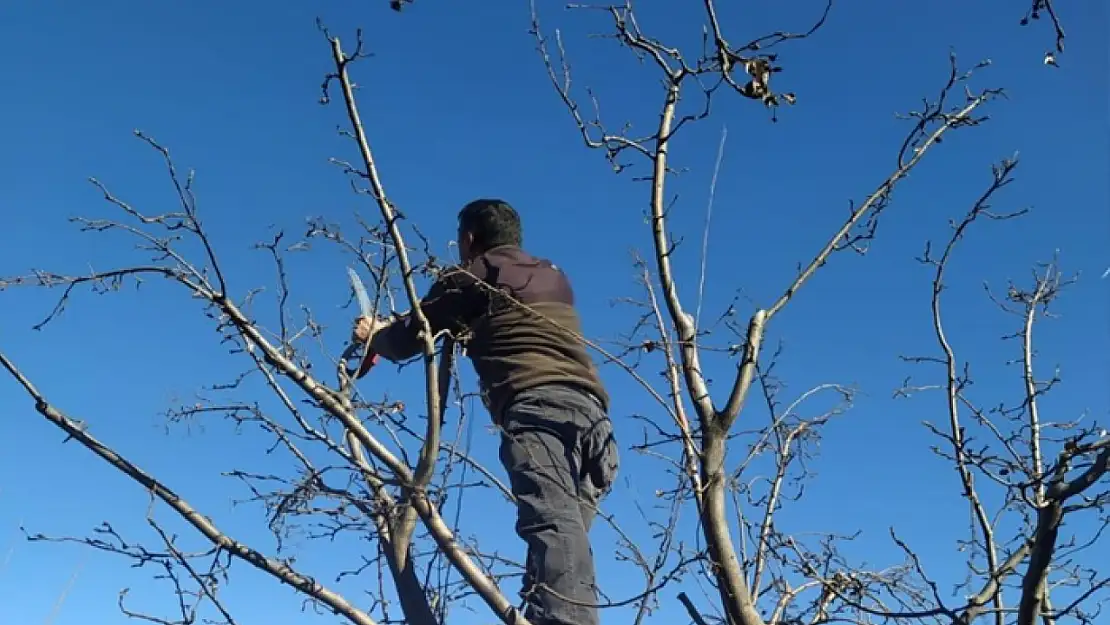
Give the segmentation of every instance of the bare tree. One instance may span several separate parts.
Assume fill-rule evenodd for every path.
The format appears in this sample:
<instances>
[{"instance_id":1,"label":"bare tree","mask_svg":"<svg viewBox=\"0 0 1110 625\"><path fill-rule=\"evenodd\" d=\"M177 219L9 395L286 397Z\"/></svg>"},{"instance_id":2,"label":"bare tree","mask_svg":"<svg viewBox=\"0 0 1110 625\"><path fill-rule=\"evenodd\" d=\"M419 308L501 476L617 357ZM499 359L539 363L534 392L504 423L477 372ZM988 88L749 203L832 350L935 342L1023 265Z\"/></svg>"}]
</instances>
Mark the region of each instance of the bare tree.
<instances>
[{"instance_id":1,"label":"bare tree","mask_svg":"<svg viewBox=\"0 0 1110 625\"><path fill-rule=\"evenodd\" d=\"M1104 513L1110 490L1097 486L1110 469L1110 436L1095 423L1044 420L1039 409L1040 399L1060 381L1059 372L1043 380L1035 374L1033 324L1049 315L1049 306L1074 279L1063 276L1055 260L1034 271L1030 288L1009 284L1003 297L987 292L1002 310L1019 318L1019 330L1005 337L1019 342L1020 375L1015 378L1020 399L1011 406L1001 401L988 410L972 399L970 365L961 362L945 332L940 305L946 277L957 245L973 223L981 219L1006 220L1022 216L1026 211L994 213L989 203L994 193L1010 183L1018 161L1009 158L993 167L990 185L962 219L953 222L952 236L937 256L928 245L920 260L934 270L931 313L940 356L906 357L909 362L939 365L944 373L941 385L912 386L909 379L896 395L905 397L920 391L936 389L944 392L948 416L947 426L925 425L944 442L934 450L953 464L974 522L966 543L969 603L956 611L939 601L935 609L969 623L988 613L1000 625L1008 621L1007 596L1013 595L1019 625L1056 621L1066 616L1081 622L1092 622L1099 612L1080 609L1085 600L1110 585L1110 578L1099 579L1100 572L1084 565L1078 556L1095 545L1110 519ZM1059 534L1066 514L1086 514L1102 512L1090 536L1074 535L1062 544ZM1071 598L1056 609L1049 600L1053 591ZM983 480L996 503L992 509L977 480ZM1006 586L1019 579L1011 593Z\"/></svg>"},{"instance_id":2,"label":"bare tree","mask_svg":"<svg viewBox=\"0 0 1110 625\"><path fill-rule=\"evenodd\" d=\"M949 607L927 590L929 580L915 565L897 571L869 572L845 566L834 536L825 537L813 549L794 537L777 533L774 520L785 484L831 414L804 421L793 415L799 402L822 391L832 390L851 400L851 391L835 384L811 390L783 411L779 406L778 387L771 375L774 360L761 355L768 324L835 253L848 250L864 253L891 198L891 192L947 133L987 121L979 111L1002 91L970 87L973 71L986 67L986 62L962 72L952 54L950 74L937 96L906 116L913 124L898 152L896 168L874 188L775 300L755 310L745 328L733 327L740 341L731 345L707 346L710 328L700 327L681 299L671 259L678 245L668 234L668 180L672 173L670 146L678 130L707 116L720 89L730 90L772 108L796 102L798 96L773 89L770 80L781 68L773 48L814 34L828 18L831 2L804 33L779 32L738 45L729 44L712 1L705 2L704 50L693 58L641 31L631 4L601 8L612 22L615 41L658 68L663 81L658 128L642 138L608 130L601 118L586 119L572 92L570 67L559 32L555 32L555 59L533 8L533 29L550 78L588 147L603 150L618 172L626 168L625 154L639 155L651 162L649 214L653 238L653 272L645 267L645 281L658 335L642 341L643 348L663 352L672 400L670 412L674 427L652 424L658 438L644 446L679 445L680 481L672 496L694 499L711 562L707 572L716 582L723 622L748 625L782 622L927 618L974 621L991 599L999 624L1004 614L998 584L1025 562L1021 548L1003 563L991 545L984 579L966 606ZM735 471L726 468L729 446L737 443L733 432L754 382L761 387L774 421L754 434L746 457ZM733 349L739 357L731 391L715 402L701 362L704 349ZM746 492L748 500L729 507L731 487L752 478L748 467L759 454L771 454L775 466L767 492ZM951 382L954 456L970 498L974 498L956 411L957 378ZM1031 295L1011 296L1030 303L1032 312L1052 298L1057 289L1052 271L1041 278ZM1046 611L1035 590L1023 590L1019 623L1030 623ZM1096 461L1074 487L1062 475L1057 490L1074 497L1080 484L1091 484L1105 473L1105 462ZM1050 541L1060 513L1049 512L1043 495L1029 504L1043 517L1045 541ZM1034 469L1024 472L1033 483L1045 479L1038 444L1030 444L1017 461L1033 457ZM985 199L1005 183L1013 164L1007 161L997 170L995 183L972 211L969 221L982 214ZM739 515L755 553L742 554L731 532L733 514ZM1031 347L1027 349L1027 409L1035 414L1036 382L1032 380ZM1030 561L1031 588L1041 584L1045 566ZM982 531L990 537L993 525L980 503L976 508ZM683 115L679 103L694 96L705 102ZM1107 443L1103 437L1082 447L1085 454L1095 453ZM935 291L938 299L943 262L939 266ZM1091 434L1085 431L1076 441L1087 441ZM938 336L944 342L936 307ZM1060 461L1065 467L1071 456L1062 456Z\"/></svg>"},{"instance_id":3,"label":"bare tree","mask_svg":"<svg viewBox=\"0 0 1110 625\"><path fill-rule=\"evenodd\" d=\"M883 173L774 300L755 306L746 323L737 325L738 303L703 325L704 259L696 304L683 301L672 257L681 248L671 235L669 186L675 174L674 139L681 130L709 117L714 99L734 93L776 114L780 106L804 102L804 95L779 90L780 49L817 34L833 9L830 1L803 32L778 31L735 45L712 0L698 6L705 25L702 50L691 54L642 32L631 4L571 7L604 16L612 39L655 69L660 80L657 127L639 137L606 125L592 92L593 116L583 111L560 30L547 35L533 4L532 30L544 68L587 148L601 150L619 174L639 159L651 166L645 180L652 253L635 261L644 296L632 302L634 324L615 351L587 338L599 358L636 379L659 413L635 416L645 434L630 448L658 459L671 481L655 485L662 516L647 518L654 544L633 539L614 514L600 513L618 535L617 555L643 574L642 591L627 597L603 597L601 607L632 606L636 624L653 615L665 590L675 592L692 622L736 625L850 623L1052 623L1065 618L1092 623L1109 584L1076 554L1097 544L1105 527L1110 437L1095 424L1043 420L1037 402L1058 380L1036 377L1032 329L1068 282L1053 262L1039 269L1028 289L1011 286L996 302L1019 319L1021 401L988 410L970 396L970 374L944 333L940 304L944 281L956 245L976 220L1019 217L990 211L989 200L1010 182L1015 159L996 165L990 185L959 221L939 257L929 246L921 260L933 270L932 319L941 356L906 357L908 361L941 366L941 383L903 386L899 396L942 390L949 423L928 426L943 442L935 451L952 464L975 523L963 549L968 577L958 606L945 597L910 544L891 532L906 561L879 570L861 566L845 547L855 536L791 534L777 522L783 508L802 496L823 427L851 407L857 389L830 381L788 399L774 368L782 351L765 347L769 326L819 270L843 252L866 253L897 185L951 133L987 122L984 111L1003 91L974 85L984 62L962 69L955 56L934 95L905 117L909 127L891 171ZM173 615L141 614L119 597L124 614L156 623L237 622L219 594L233 560L243 561L303 594L311 604L355 623L443 623L473 595L506 624L527 625L500 583L518 575L521 565L462 536L447 507L469 489L486 485L513 499L507 487L466 453L461 426L452 437L444 424L469 422L456 370L457 336L435 336L419 308L418 279L435 277L444 264L387 193L358 107L351 65L364 56L361 32L349 49L323 27L335 68L322 84L325 105L339 92L358 159L335 161L377 208L377 220L361 222L356 236L323 217L311 221L304 236L292 242L282 232L256 247L274 260L278 307L267 316L257 310L260 290L233 285L201 220L190 174L180 174L167 149L143 133L135 133L163 159L179 209L155 215L127 203L95 178L91 180L115 212L114 217L74 219L87 232L125 232L151 256L140 264L77 276L41 270L0 280L0 289L22 285L60 288L63 294L40 328L62 313L77 288L103 292L158 276L200 302L224 342L248 367L239 377L207 388L201 400L169 412L178 421L213 412L267 433L290 462L287 475L232 472L264 510L278 553L232 538L160 479L138 467L57 406L2 352L0 362L31 396L40 415L152 494L149 523L159 542L153 548L121 535L108 521L86 538L30 538L78 542L158 568L178 601ZM416 410L397 400L365 398L353 384L349 361L360 354L355 344L336 357L324 346L325 330L306 305L295 314L285 263L318 240L333 245L373 278L375 303L383 312L409 309L421 329L424 394ZM335 578L360 575L374 600L363 606L279 554L293 526L310 528L309 537L372 536L373 551ZM203 548L187 548L154 512L158 501L208 542ZM725 391L715 393L704 364L708 354L731 357L735 368ZM1061 537L1062 521L1073 516L1098 517L1098 527L1087 537ZM1064 32L1050 2L1034 2L1030 16L1050 15L1061 52ZM753 388L769 419L757 423L748 403ZM643 369L663 371L659 389ZM980 481L993 490L989 504Z\"/></svg>"}]
</instances>

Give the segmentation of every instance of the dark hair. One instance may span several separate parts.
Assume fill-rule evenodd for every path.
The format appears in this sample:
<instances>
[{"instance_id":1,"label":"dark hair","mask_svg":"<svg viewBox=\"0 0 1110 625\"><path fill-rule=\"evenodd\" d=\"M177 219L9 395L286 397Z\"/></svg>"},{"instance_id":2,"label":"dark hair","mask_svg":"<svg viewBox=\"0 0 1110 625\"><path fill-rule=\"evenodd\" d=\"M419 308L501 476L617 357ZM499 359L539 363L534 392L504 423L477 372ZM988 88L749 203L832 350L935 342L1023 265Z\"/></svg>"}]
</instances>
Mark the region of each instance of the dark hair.
<instances>
[{"instance_id":1,"label":"dark hair","mask_svg":"<svg viewBox=\"0 0 1110 625\"><path fill-rule=\"evenodd\" d=\"M467 232L473 235L475 247L483 251L505 245L522 246L522 227L520 217L516 210L505 201L498 199L479 199L471 202L462 208L458 216L460 232Z\"/></svg>"}]
</instances>

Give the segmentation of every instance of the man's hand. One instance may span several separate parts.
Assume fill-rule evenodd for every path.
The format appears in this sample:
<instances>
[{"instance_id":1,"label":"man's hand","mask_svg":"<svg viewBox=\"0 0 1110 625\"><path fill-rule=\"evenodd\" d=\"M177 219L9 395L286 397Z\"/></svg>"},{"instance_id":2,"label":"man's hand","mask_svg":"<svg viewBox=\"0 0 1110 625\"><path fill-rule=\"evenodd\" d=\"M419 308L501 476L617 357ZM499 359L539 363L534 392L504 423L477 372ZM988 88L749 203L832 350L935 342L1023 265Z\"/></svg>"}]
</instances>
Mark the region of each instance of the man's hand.
<instances>
[{"instance_id":1,"label":"man's hand","mask_svg":"<svg viewBox=\"0 0 1110 625\"><path fill-rule=\"evenodd\" d=\"M387 319L360 316L355 320L352 332L352 341L365 345L376 333L382 330L390 324Z\"/></svg>"},{"instance_id":2,"label":"man's hand","mask_svg":"<svg viewBox=\"0 0 1110 625\"><path fill-rule=\"evenodd\" d=\"M380 357L368 346L375 334L386 328L391 322L387 319L361 316L355 319L352 331L352 344L365 346L365 350L359 364L356 369L354 375L356 379L364 376L378 361Z\"/></svg>"}]
</instances>

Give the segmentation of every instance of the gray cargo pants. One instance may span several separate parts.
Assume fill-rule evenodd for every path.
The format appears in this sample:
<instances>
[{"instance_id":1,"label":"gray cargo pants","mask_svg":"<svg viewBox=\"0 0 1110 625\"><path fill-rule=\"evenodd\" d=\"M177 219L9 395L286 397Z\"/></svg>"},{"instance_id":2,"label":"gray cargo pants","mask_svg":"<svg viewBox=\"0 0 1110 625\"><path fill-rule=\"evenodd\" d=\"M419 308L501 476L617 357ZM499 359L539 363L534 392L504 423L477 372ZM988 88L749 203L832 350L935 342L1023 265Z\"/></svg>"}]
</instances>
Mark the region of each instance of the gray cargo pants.
<instances>
[{"instance_id":1,"label":"gray cargo pants","mask_svg":"<svg viewBox=\"0 0 1110 625\"><path fill-rule=\"evenodd\" d=\"M502 434L500 457L506 469L518 507L516 530L528 549L522 595L526 600L525 616L535 625L599 625L593 554L588 535L599 502L608 492L617 474L619 461L611 422L598 400L588 393L570 386L545 385L520 392L506 408L501 418Z\"/></svg>"}]
</instances>

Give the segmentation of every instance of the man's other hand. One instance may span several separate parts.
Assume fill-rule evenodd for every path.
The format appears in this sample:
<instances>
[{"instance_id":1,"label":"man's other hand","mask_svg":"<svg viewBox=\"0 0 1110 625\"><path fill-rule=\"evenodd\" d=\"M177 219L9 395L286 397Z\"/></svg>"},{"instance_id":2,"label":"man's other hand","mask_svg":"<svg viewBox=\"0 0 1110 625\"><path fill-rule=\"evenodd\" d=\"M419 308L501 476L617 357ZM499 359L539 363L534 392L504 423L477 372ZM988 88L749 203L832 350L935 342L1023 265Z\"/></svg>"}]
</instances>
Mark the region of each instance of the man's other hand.
<instances>
[{"instance_id":1,"label":"man's other hand","mask_svg":"<svg viewBox=\"0 0 1110 625\"><path fill-rule=\"evenodd\" d=\"M385 328L389 324L388 320L377 318L360 316L355 320L352 332L352 340L359 343L366 343L375 334Z\"/></svg>"}]
</instances>

